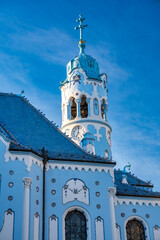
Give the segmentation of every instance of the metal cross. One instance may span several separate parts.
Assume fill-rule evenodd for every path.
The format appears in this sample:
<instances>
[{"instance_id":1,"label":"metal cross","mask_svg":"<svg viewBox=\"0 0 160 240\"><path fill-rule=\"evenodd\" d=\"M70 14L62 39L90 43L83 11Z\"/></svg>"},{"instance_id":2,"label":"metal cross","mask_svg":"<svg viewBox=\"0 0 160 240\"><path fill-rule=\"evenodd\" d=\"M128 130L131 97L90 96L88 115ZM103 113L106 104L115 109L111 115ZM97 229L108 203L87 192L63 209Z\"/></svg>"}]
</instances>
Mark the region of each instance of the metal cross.
<instances>
[{"instance_id":1,"label":"metal cross","mask_svg":"<svg viewBox=\"0 0 160 240\"><path fill-rule=\"evenodd\" d=\"M82 25L82 22L87 18L82 18L82 14L80 14L79 17L79 19L75 21L78 22L79 22L79 26L74 28L76 30L80 29L80 44L83 43L84 43L86 42L82 40L83 36L82 38L82 29L83 29L89 25L85 24L87 25Z\"/></svg>"}]
</instances>

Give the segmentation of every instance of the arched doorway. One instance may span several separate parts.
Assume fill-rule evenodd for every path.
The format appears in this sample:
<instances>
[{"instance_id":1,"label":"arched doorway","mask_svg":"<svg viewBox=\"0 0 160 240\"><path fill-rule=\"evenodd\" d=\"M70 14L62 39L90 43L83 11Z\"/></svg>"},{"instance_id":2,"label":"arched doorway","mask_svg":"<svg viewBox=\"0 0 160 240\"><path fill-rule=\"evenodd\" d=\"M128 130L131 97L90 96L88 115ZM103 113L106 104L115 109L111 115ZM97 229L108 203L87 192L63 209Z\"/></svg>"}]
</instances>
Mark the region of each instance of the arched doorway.
<instances>
[{"instance_id":1,"label":"arched doorway","mask_svg":"<svg viewBox=\"0 0 160 240\"><path fill-rule=\"evenodd\" d=\"M86 219L83 213L79 211L75 210L73 210L68 213L65 218L65 240L87 240L86 220Z\"/></svg>"},{"instance_id":2,"label":"arched doorway","mask_svg":"<svg viewBox=\"0 0 160 240\"><path fill-rule=\"evenodd\" d=\"M145 232L143 224L139 221L135 219L128 221L127 226L126 224L126 228L127 240L145 240Z\"/></svg>"}]
</instances>

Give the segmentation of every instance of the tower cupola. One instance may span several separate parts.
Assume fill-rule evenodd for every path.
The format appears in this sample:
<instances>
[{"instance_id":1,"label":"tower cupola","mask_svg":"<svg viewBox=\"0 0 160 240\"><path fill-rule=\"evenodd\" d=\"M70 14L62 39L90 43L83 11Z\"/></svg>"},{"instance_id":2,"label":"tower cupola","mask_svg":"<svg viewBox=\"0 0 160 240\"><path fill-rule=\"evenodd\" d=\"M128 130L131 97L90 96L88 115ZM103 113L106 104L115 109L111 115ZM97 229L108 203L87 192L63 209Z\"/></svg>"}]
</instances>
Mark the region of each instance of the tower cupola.
<instances>
[{"instance_id":1,"label":"tower cupola","mask_svg":"<svg viewBox=\"0 0 160 240\"><path fill-rule=\"evenodd\" d=\"M85 42L82 34L84 29L88 25L83 25L84 19L81 14L78 20L79 26L74 29L76 30L80 30L80 38L78 46L80 50L78 56L69 61L67 65L67 73L66 80L61 83L60 87L62 95L62 126L61 130L71 137L76 143L82 147L86 145L87 140L86 136L92 136L92 140L94 143L94 150L89 152L97 154L110 160L111 158L111 128L108 121L107 81L107 75L104 73L100 74L98 64L96 60L90 56L85 53ZM85 150L88 151L89 147L85 147Z\"/></svg>"}]
</instances>

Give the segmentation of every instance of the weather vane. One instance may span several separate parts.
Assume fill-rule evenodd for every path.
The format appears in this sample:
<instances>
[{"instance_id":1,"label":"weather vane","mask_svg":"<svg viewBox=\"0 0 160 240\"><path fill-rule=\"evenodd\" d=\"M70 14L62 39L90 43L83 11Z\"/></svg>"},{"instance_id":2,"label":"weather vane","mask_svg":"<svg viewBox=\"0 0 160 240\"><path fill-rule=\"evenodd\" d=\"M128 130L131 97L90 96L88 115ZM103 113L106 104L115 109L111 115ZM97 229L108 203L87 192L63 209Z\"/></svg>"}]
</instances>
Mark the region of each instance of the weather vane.
<instances>
[{"instance_id":1,"label":"weather vane","mask_svg":"<svg viewBox=\"0 0 160 240\"><path fill-rule=\"evenodd\" d=\"M129 163L125 166L124 167L123 172L126 172L126 168L128 168L129 171L131 167L131 164Z\"/></svg>"},{"instance_id":2,"label":"weather vane","mask_svg":"<svg viewBox=\"0 0 160 240\"><path fill-rule=\"evenodd\" d=\"M80 40L79 44L83 44L87 41L83 41L82 30L89 25L85 24L87 25L82 25L82 22L87 18L82 18L82 14L80 14L79 17L80 18L75 21L78 22L79 22L79 26L74 28L76 30L80 30Z\"/></svg>"}]
</instances>

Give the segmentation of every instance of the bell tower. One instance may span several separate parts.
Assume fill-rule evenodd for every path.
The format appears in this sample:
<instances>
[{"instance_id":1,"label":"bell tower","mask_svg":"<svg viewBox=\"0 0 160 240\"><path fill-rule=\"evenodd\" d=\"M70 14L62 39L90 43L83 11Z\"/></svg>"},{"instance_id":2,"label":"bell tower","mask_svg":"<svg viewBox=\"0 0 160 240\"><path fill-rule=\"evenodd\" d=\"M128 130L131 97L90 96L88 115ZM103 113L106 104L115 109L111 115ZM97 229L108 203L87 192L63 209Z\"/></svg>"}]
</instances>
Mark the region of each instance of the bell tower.
<instances>
[{"instance_id":1,"label":"bell tower","mask_svg":"<svg viewBox=\"0 0 160 240\"><path fill-rule=\"evenodd\" d=\"M60 88L61 92L62 121L62 125L61 130L67 135L72 138L75 143L82 147L87 151L93 154L99 155L109 160L111 159L111 128L107 118L108 101L107 100L107 75L104 73L100 74L98 64L95 59L90 56L85 54L85 42L82 35L84 28L88 26L83 24L85 18L82 18L82 15L79 15L79 19L77 21L80 25L74 29L76 30L80 30L80 37L79 46L80 50L79 55L72 59L67 65L67 76L65 81L61 82Z\"/></svg>"}]
</instances>

